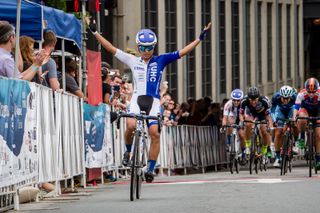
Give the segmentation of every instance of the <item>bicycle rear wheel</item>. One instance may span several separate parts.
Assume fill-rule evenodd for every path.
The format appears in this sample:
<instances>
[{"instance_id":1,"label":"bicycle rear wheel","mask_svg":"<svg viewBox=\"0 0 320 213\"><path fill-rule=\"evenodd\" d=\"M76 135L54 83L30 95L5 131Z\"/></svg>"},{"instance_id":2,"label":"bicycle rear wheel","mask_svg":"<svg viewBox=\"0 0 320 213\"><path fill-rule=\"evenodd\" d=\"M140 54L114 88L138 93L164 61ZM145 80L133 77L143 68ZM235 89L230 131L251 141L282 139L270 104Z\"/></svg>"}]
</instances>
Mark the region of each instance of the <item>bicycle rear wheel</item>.
<instances>
[{"instance_id":1,"label":"bicycle rear wheel","mask_svg":"<svg viewBox=\"0 0 320 213\"><path fill-rule=\"evenodd\" d=\"M130 200L133 201L135 197L138 183L137 176L138 178L138 166L139 156L140 136L140 132L136 132L134 136L134 146L133 155L131 159L131 169L130 188Z\"/></svg>"}]
</instances>

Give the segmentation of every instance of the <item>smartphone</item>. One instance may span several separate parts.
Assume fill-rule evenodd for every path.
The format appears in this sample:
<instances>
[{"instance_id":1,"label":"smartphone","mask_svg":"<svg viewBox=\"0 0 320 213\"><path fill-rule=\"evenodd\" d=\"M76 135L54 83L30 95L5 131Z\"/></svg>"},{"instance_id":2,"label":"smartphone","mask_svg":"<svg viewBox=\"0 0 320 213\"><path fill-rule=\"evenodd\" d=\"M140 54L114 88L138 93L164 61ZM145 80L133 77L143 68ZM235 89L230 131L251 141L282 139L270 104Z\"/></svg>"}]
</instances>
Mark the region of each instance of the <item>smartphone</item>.
<instances>
[{"instance_id":1,"label":"smartphone","mask_svg":"<svg viewBox=\"0 0 320 213\"><path fill-rule=\"evenodd\" d=\"M120 90L120 86L119 85L115 85L112 87L113 91L118 92Z\"/></svg>"}]
</instances>

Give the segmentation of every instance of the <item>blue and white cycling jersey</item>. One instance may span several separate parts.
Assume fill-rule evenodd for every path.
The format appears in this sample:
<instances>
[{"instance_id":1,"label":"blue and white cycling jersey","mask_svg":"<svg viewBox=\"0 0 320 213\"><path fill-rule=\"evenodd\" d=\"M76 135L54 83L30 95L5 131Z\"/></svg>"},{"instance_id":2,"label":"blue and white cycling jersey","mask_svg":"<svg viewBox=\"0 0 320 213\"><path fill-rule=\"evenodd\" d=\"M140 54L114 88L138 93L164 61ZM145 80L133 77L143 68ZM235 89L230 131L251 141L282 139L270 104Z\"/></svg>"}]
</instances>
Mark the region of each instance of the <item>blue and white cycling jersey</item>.
<instances>
[{"instance_id":1,"label":"blue and white cycling jersey","mask_svg":"<svg viewBox=\"0 0 320 213\"><path fill-rule=\"evenodd\" d=\"M281 96L279 92L277 92L273 95L272 100L272 104L271 113L274 113L277 106L280 110L285 113L290 111L294 106L297 95L296 93L292 95L288 104L283 104L281 100Z\"/></svg>"},{"instance_id":2,"label":"blue and white cycling jersey","mask_svg":"<svg viewBox=\"0 0 320 213\"><path fill-rule=\"evenodd\" d=\"M133 94L140 95L146 95L151 96L155 98L160 99L160 85L162 77L163 70L166 65L175 61L180 58L178 51L170 53L166 53L158 56L153 56L148 63L145 63L141 57L137 57L133 55L126 53L121 50L117 49L115 56L119 60L129 66L132 72L133 76Z\"/></svg>"},{"instance_id":3,"label":"blue and white cycling jersey","mask_svg":"<svg viewBox=\"0 0 320 213\"><path fill-rule=\"evenodd\" d=\"M277 92L273 95L272 100L271 116L274 123L277 119L287 119L292 117L293 116L294 106L297 95L296 93L293 94L288 103L289 104L283 104L281 100L281 96L279 92ZM278 127L281 128L283 127L284 123L283 121L278 121Z\"/></svg>"}]
</instances>

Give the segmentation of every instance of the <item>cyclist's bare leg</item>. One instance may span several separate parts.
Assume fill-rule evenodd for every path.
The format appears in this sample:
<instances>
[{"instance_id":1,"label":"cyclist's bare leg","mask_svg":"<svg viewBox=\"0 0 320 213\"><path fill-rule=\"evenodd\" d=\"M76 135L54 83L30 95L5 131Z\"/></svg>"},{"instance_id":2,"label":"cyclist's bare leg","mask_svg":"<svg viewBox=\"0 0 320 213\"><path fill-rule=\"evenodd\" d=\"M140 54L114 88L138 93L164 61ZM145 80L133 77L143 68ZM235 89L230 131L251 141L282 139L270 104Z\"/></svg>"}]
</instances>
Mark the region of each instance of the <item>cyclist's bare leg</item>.
<instances>
[{"instance_id":1,"label":"cyclist's bare leg","mask_svg":"<svg viewBox=\"0 0 320 213\"><path fill-rule=\"evenodd\" d=\"M301 120L298 120L297 125L299 133L304 132L305 132L307 125L307 120L303 119L299 119ZM299 110L299 112L298 116L303 117L309 117L309 116L306 110Z\"/></svg>"},{"instance_id":2,"label":"cyclist's bare leg","mask_svg":"<svg viewBox=\"0 0 320 213\"><path fill-rule=\"evenodd\" d=\"M266 155L267 151L267 146L270 146L271 140L271 136L267 130L267 128L266 124L262 124L261 126L260 124L260 131L262 138L262 143L263 145L262 150L262 154L265 155Z\"/></svg>"},{"instance_id":3,"label":"cyclist's bare leg","mask_svg":"<svg viewBox=\"0 0 320 213\"><path fill-rule=\"evenodd\" d=\"M283 130L282 127L280 128L276 128L275 131L274 143L275 147L275 152L280 152L280 150L283 144L284 138Z\"/></svg>"},{"instance_id":4,"label":"cyclist's bare leg","mask_svg":"<svg viewBox=\"0 0 320 213\"><path fill-rule=\"evenodd\" d=\"M131 118L127 118L126 123L125 140L126 145L131 145L132 143L133 133L136 127L136 123L135 119ZM126 150L129 152L132 150Z\"/></svg>"},{"instance_id":5,"label":"cyclist's bare leg","mask_svg":"<svg viewBox=\"0 0 320 213\"><path fill-rule=\"evenodd\" d=\"M247 122L246 124L245 122L245 128L244 133L245 131L244 135L245 133L245 140L249 140L251 139L252 125L252 124ZM248 115L245 115L245 120L248 120L253 121L253 117Z\"/></svg>"},{"instance_id":6,"label":"cyclist's bare leg","mask_svg":"<svg viewBox=\"0 0 320 213\"><path fill-rule=\"evenodd\" d=\"M239 129L238 132L239 139L240 141L240 145L243 150L245 147L245 132L241 129Z\"/></svg>"},{"instance_id":7,"label":"cyclist's bare leg","mask_svg":"<svg viewBox=\"0 0 320 213\"><path fill-rule=\"evenodd\" d=\"M230 125L234 124L234 118L231 116L229 116L228 119L228 124ZM226 133L228 134L226 135L231 135L232 133L232 128L228 127Z\"/></svg>"},{"instance_id":8,"label":"cyclist's bare leg","mask_svg":"<svg viewBox=\"0 0 320 213\"><path fill-rule=\"evenodd\" d=\"M158 157L160 150L160 133L158 131L158 125L151 125L149 128L149 135L151 139L151 143L149 153L149 160L154 160L156 161Z\"/></svg>"}]
</instances>

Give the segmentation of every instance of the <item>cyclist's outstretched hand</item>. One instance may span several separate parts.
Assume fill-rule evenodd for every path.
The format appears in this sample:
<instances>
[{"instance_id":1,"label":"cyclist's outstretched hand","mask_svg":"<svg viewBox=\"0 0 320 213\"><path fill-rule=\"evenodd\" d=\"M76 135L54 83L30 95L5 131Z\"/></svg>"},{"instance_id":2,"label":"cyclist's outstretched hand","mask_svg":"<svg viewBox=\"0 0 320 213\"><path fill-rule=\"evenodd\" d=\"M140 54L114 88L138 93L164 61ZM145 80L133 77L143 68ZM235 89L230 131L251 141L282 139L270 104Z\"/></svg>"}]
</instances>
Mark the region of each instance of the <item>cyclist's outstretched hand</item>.
<instances>
[{"instance_id":1,"label":"cyclist's outstretched hand","mask_svg":"<svg viewBox=\"0 0 320 213\"><path fill-rule=\"evenodd\" d=\"M204 28L199 37L200 40L202 41L207 34L211 27L211 22L209 22L207 26Z\"/></svg>"}]
</instances>

